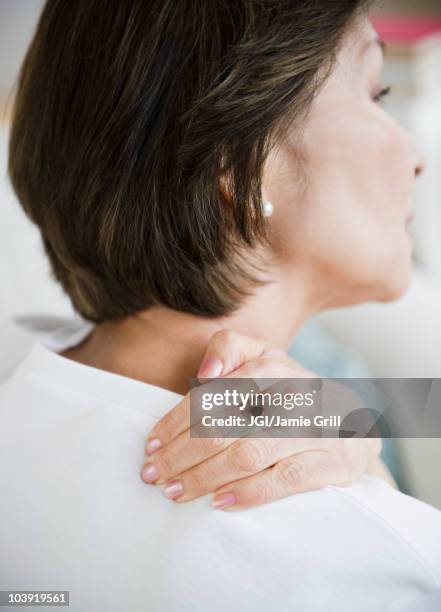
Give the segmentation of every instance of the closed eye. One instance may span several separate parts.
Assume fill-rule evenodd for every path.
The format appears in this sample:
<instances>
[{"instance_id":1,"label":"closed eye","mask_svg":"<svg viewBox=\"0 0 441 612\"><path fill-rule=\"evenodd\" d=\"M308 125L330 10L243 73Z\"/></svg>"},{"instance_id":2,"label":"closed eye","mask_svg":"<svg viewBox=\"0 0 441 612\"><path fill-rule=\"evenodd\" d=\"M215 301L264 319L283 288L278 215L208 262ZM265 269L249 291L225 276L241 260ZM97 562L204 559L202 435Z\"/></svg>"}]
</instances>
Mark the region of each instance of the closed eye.
<instances>
[{"instance_id":1,"label":"closed eye","mask_svg":"<svg viewBox=\"0 0 441 612\"><path fill-rule=\"evenodd\" d=\"M373 96L373 100L376 102L380 102L384 99L390 94L391 90L391 86L388 86L383 88L377 93Z\"/></svg>"}]
</instances>

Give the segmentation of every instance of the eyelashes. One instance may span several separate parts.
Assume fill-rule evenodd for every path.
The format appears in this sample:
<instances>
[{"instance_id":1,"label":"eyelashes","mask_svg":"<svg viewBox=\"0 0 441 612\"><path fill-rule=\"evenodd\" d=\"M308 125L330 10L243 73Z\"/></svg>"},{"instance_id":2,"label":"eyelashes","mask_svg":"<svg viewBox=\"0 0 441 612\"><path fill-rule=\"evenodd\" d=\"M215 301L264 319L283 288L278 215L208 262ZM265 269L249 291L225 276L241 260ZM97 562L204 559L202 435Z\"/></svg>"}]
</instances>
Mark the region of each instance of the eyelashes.
<instances>
[{"instance_id":1,"label":"eyelashes","mask_svg":"<svg viewBox=\"0 0 441 612\"><path fill-rule=\"evenodd\" d=\"M386 98L391 92L391 86L387 86L387 87L382 88L378 93L374 95L373 100L376 102L380 102Z\"/></svg>"}]
</instances>

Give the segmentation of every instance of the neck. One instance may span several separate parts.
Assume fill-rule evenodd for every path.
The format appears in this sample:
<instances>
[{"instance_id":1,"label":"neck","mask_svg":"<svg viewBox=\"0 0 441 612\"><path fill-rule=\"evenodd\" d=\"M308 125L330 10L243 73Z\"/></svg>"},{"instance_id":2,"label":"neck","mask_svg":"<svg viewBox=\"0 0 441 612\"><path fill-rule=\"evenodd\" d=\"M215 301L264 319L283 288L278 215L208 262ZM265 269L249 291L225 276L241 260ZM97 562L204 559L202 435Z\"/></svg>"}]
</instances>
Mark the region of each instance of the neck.
<instances>
[{"instance_id":1,"label":"neck","mask_svg":"<svg viewBox=\"0 0 441 612\"><path fill-rule=\"evenodd\" d=\"M100 323L84 343L65 352L64 356L98 368L153 384L183 394L188 391L190 379L195 377L211 336L217 331L227 329L264 340L271 345L287 348L295 335L312 310L299 286L295 291L292 281L287 288L281 282L274 282L259 289L251 299L232 315L226 317L208 318L175 311L162 306L156 306L121 321Z\"/></svg>"}]
</instances>

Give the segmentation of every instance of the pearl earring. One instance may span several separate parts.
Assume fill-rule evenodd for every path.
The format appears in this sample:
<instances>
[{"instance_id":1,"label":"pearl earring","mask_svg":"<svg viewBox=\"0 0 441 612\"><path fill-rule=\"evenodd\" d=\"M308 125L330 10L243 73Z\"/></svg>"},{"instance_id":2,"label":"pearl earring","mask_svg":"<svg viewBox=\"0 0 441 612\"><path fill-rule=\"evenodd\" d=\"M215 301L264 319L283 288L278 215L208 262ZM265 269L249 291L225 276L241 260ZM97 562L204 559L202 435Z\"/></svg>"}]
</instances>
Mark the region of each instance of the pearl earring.
<instances>
[{"instance_id":1,"label":"pearl earring","mask_svg":"<svg viewBox=\"0 0 441 612\"><path fill-rule=\"evenodd\" d=\"M274 209L274 208L273 204L269 201L265 201L262 205L262 210L264 218L265 217L271 217L273 213Z\"/></svg>"}]
</instances>

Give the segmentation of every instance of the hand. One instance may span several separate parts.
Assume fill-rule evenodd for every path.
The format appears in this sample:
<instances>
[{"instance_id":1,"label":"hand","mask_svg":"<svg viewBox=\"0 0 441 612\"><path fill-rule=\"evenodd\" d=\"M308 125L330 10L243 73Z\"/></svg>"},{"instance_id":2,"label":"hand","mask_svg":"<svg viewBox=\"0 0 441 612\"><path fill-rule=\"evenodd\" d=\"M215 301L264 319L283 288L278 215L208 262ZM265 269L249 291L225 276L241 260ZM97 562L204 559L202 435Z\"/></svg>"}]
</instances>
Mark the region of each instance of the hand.
<instances>
[{"instance_id":1,"label":"hand","mask_svg":"<svg viewBox=\"0 0 441 612\"><path fill-rule=\"evenodd\" d=\"M330 485L349 486L374 465L377 475L381 440L374 438L241 438L190 438L190 399L188 393L182 401L158 422L148 436L145 450L148 457L140 476L149 484L165 484L164 494L178 502L184 502L214 492L213 507L231 510L241 510L273 501L280 498ZM215 333L210 342L198 374L199 379L221 376L244 378L285 378L316 377L287 356L285 352L268 346L262 341L227 331Z\"/></svg>"}]
</instances>

